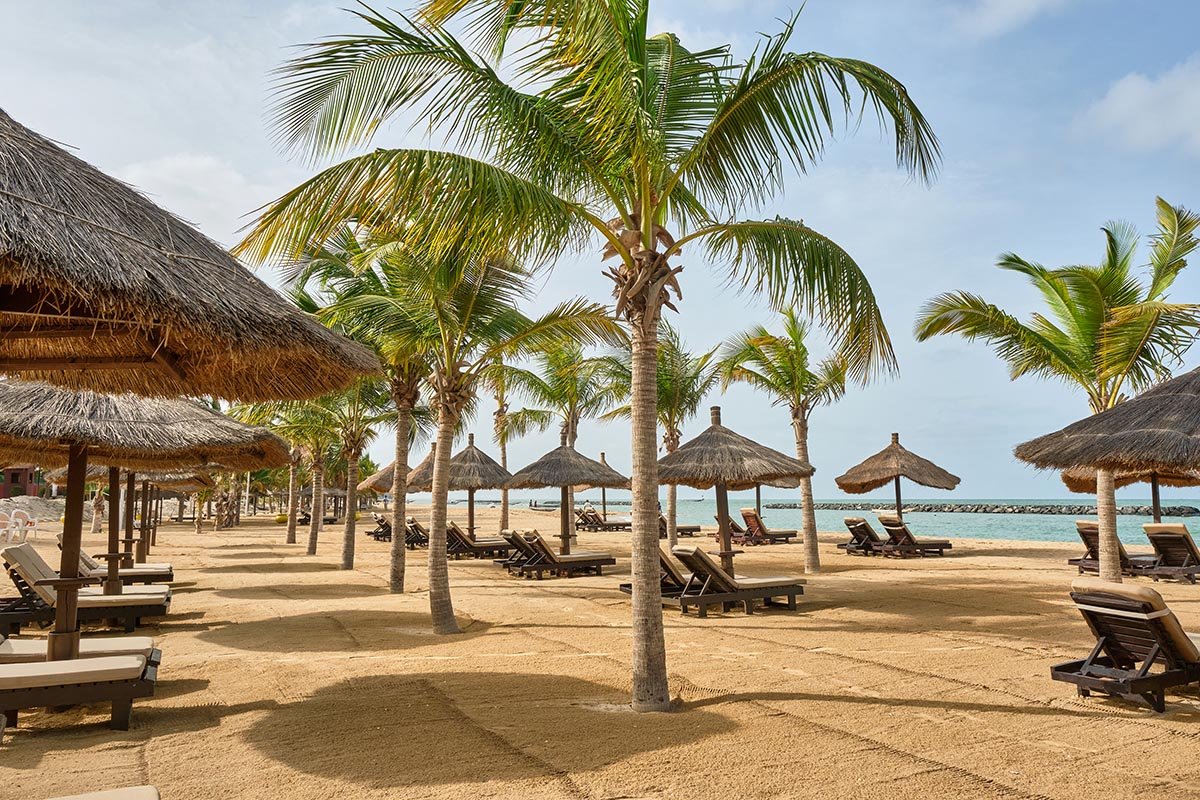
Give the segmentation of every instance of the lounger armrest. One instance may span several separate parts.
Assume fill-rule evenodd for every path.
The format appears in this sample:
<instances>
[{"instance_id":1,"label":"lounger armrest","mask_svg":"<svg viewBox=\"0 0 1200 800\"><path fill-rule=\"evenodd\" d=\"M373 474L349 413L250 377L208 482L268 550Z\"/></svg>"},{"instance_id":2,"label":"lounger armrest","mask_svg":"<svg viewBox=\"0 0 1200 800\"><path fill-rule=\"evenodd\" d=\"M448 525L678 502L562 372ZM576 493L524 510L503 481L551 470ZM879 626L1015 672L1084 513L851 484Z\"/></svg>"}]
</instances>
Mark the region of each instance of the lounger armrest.
<instances>
[{"instance_id":1,"label":"lounger armrest","mask_svg":"<svg viewBox=\"0 0 1200 800\"><path fill-rule=\"evenodd\" d=\"M122 559L128 556L128 554L124 552L117 552L113 553L103 553L93 554L91 557L98 560L117 560Z\"/></svg>"},{"instance_id":2,"label":"lounger armrest","mask_svg":"<svg viewBox=\"0 0 1200 800\"><path fill-rule=\"evenodd\" d=\"M125 543L134 543L142 541L140 536L139 536L137 537L121 537L118 541Z\"/></svg>"},{"instance_id":3,"label":"lounger armrest","mask_svg":"<svg viewBox=\"0 0 1200 800\"><path fill-rule=\"evenodd\" d=\"M93 577L80 577L70 578L51 578L41 579L34 582L34 586L48 586L58 589L76 587L80 587L95 584L99 584L101 579Z\"/></svg>"}]
</instances>

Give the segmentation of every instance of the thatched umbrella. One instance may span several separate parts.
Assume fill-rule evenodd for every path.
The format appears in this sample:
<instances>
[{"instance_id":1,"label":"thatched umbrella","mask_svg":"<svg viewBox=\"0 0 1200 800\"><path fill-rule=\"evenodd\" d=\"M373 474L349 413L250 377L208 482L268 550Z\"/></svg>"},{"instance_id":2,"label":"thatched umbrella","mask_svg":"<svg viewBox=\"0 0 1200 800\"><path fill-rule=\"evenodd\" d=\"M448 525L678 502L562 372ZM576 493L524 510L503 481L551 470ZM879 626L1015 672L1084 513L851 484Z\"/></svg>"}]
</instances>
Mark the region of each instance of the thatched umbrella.
<instances>
[{"instance_id":1,"label":"thatched umbrella","mask_svg":"<svg viewBox=\"0 0 1200 800\"><path fill-rule=\"evenodd\" d=\"M395 468L394 460L382 469L362 480L357 487L357 492L373 492L379 494L384 494L391 491Z\"/></svg>"},{"instance_id":2,"label":"thatched umbrella","mask_svg":"<svg viewBox=\"0 0 1200 800\"><path fill-rule=\"evenodd\" d=\"M661 484L680 484L699 489L715 488L722 567L731 575L734 571L732 541L729 523L728 491L745 489L762 484L792 487L797 479L814 474L813 466L736 433L722 425L720 406L712 406L711 411L711 425L703 432L658 461L658 477Z\"/></svg>"},{"instance_id":3,"label":"thatched umbrella","mask_svg":"<svg viewBox=\"0 0 1200 800\"><path fill-rule=\"evenodd\" d=\"M312 397L342 388L359 375L379 369L374 353L331 331L299 311L239 263L221 247L124 184L108 176L0 112L0 369L1 373L105 392L129 391L152 396L210 395L249 401Z\"/></svg>"},{"instance_id":4,"label":"thatched umbrella","mask_svg":"<svg viewBox=\"0 0 1200 800\"><path fill-rule=\"evenodd\" d=\"M288 463L288 445L265 429L244 425L200 404L184 400L151 399L132 395L110 396L86 391L78 392L42 383L0 380L0 459L36 459L42 463L67 462L68 484L62 546L60 578L52 582L59 591L54 632L49 637L48 659L74 658L78 653L79 634L76 616L77 589L89 581L78 578L84 494L89 455L101 461L123 464L132 469L167 469L180 464L218 462L233 468L255 468ZM110 559L109 577L116 580L114 559ZM117 552L110 537L110 552Z\"/></svg>"},{"instance_id":5,"label":"thatched umbrella","mask_svg":"<svg viewBox=\"0 0 1200 800\"><path fill-rule=\"evenodd\" d=\"M569 492L571 487L629 488L629 479L604 464L586 457L567 444L565 430L561 437L561 445L514 474L508 482L507 489L523 489L560 487L560 552L565 555L570 554L570 534L572 509L570 505Z\"/></svg>"},{"instance_id":6,"label":"thatched umbrella","mask_svg":"<svg viewBox=\"0 0 1200 800\"><path fill-rule=\"evenodd\" d=\"M417 466L411 469L407 478L407 488L410 493L431 492L433 466L436 454L436 442L431 445L430 452Z\"/></svg>"},{"instance_id":7,"label":"thatched umbrella","mask_svg":"<svg viewBox=\"0 0 1200 800\"><path fill-rule=\"evenodd\" d=\"M943 469L932 462L913 453L899 444L899 433L892 433L891 443L881 451L869 457L834 480L842 490L851 494L861 494L872 491L889 483L894 483L895 493L895 509L897 517L902 517L901 478L905 478L924 486L952 491L960 483L960 478Z\"/></svg>"},{"instance_id":8,"label":"thatched umbrella","mask_svg":"<svg viewBox=\"0 0 1200 800\"><path fill-rule=\"evenodd\" d=\"M1123 473L1173 475L1184 475L1200 469L1200 368L1161 384L1113 408L1075 422L1053 433L1028 441L1015 448L1015 456L1042 469L1084 468L1095 471L1101 546L1100 561L1101 576L1120 581L1117 551L1115 504L1115 476Z\"/></svg>"},{"instance_id":9,"label":"thatched umbrella","mask_svg":"<svg viewBox=\"0 0 1200 800\"><path fill-rule=\"evenodd\" d=\"M475 492L484 489L502 489L513 476L497 462L477 447L474 442L474 433L469 433L467 447L452 457L449 463L448 491L466 491L468 495L468 532L473 537L475 529Z\"/></svg>"},{"instance_id":10,"label":"thatched umbrella","mask_svg":"<svg viewBox=\"0 0 1200 800\"><path fill-rule=\"evenodd\" d=\"M183 493L193 493L208 488L212 488L215 484L213 480L203 469L171 469L137 473L139 477L161 489ZM89 464L86 474L87 483L95 483L108 480L110 467L93 462L89 458ZM67 487L67 469L64 467L48 471L45 476L46 482L61 487Z\"/></svg>"},{"instance_id":11,"label":"thatched umbrella","mask_svg":"<svg viewBox=\"0 0 1200 800\"><path fill-rule=\"evenodd\" d=\"M1151 503L1153 522L1161 522L1162 512L1160 486L1181 487L1191 487L1200 486L1200 471L1179 471L1166 473L1156 471L1144 472L1122 471L1113 474L1114 489L1119 489L1137 483L1149 483L1151 488ZM1074 467L1062 471L1061 478L1068 490L1075 493L1096 495L1097 489L1096 470L1084 467Z\"/></svg>"}]
</instances>

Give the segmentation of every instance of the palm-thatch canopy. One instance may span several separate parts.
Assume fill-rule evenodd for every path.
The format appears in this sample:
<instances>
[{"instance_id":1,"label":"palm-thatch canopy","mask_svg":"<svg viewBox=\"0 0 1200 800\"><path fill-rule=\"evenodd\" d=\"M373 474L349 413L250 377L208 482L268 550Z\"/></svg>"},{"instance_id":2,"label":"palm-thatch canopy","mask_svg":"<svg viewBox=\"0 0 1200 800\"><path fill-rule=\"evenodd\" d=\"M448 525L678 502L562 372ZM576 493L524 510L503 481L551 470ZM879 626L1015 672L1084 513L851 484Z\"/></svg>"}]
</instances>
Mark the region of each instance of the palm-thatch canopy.
<instances>
[{"instance_id":1,"label":"palm-thatch canopy","mask_svg":"<svg viewBox=\"0 0 1200 800\"><path fill-rule=\"evenodd\" d=\"M146 398L135 395L107 395L86 391L76 391L38 382L0 380L0 459L36 460L46 466L64 463L71 445L85 445L98 463L119 464L130 469L174 469L187 464L219 463L233 470L280 466L289 463L289 447L282 439L262 428L248 426L193 401Z\"/></svg>"},{"instance_id":2,"label":"palm-thatch canopy","mask_svg":"<svg viewBox=\"0 0 1200 800\"><path fill-rule=\"evenodd\" d=\"M1013 451L1019 459L1044 469L1066 469L1077 467L1123 472L1173 474L1188 473L1200 468L1200 368L1161 384L1113 408L1073 423L1060 430L1021 444Z\"/></svg>"},{"instance_id":3,"label":"palm-thatch canopy","mask_svg":"<svg viewBox=\"0 0 1200 800\"><path fill-rule=\"evenodd\" d=\"M887 447L848 470L834 480L841 490L853 494L862 494L879 488L900 478L905 478L927 487L952 490L959 484L960 478L943 469L932 462L913 453L900 445L898 433L893 433L891 442Z\"/></svg>"},{"instance_id":4,"label":"palm-thatch canopy","mask_svg":"<svg viewBox=\"0 0 1200 800\"><path fill-rule=\"evenodd\" d=\"M468 434L468 444L463 450L453 456L450 461L449 491L472 491L503 488L513 476L497 462L475 445L474 434Z\"/></svg>"},{"instance_id":5,"label":"palm-thatch canopy","mask_svg":"<svg viewBox=\"0 0 1200 800\"><path fill-rule=\"evenodd\" d=\"M1163 473L1147 472L1123 471L1114 475L1115 488L1121 488L1138 483L1148 483L1155 481L1159 486L1182 487L1200 486L1200 471ZM1074 467L1062 471L1061 478L1068 490L1075 493L1094 495L1097 491L1096 471L1085 467Z\"/></svg>"},{"instance_id":6,"label":"palm-thatch canopy","mask_svg":"<svg viewBox=\"0 0 1200 800\"><path fill-rule=\"evenodd\" d=\"M433 464L436 454L436 442L425 458L415 467L409 473L406 484L408 492L413 493L431 491L432 481ZM390 491L390 486L386 491Z\"/></svg>"},{"instance_id":7,"label":"palm-thatch canopy","mask_svg":"<svg viewBox=\"0 0 1200 800\"><path fill-rule=\"evenodd\" d=\"M201 470L177 469L179 470L160 470L136 473L137 479L147 481L161 489L179 492L192 493L213 487L215 483L209 475ZM89 464L86 475L89 483L107 482L109 475L109 467L97 464ZM61 487L67 486L67 469L64 467L47 472L45 476L46 482Z\"/></svg>"},{"instance_id":8,"label":"palm-thatch canopy","mask_svg":"<svg viewBox=\"0 0 1200 800\"><path fill-rule=\"evenodd\" d=\"M391 492L393 484L395 467L395 460L385 467L361 481L357 487L357 492L373 492L381 494Z\"/></svg>"},{"instance_id":9,"label":"palm-thatch canopy","mask_svg":"<svg viewBox=\"0 0 1200 800\"><path fill-rule=\"evenodd\" d=\"M0 111L0 340L0 373L102 392L131 392L153 396L212 395L247 401L311 397L344 387L357 376L379 369L374 353L327 329L292 306L214 242L124 184L108 176Z\"/></svg>"},{"instance_id":10,"label":"palm-thatch canopy","mask_svg":"<svg viewBox=\"0 0 1200 800\"><path fill-rule=\"evenodd\" d=\"M604 464L586 457L564 443L514 474L507 483L507 489L525 489L559 487L629 488L629 479Z\"/></svg>"},{"instance_id":11,"label":"palm-thatch canopy","mask_svg":"<svg viewBox=\"0 0 1200 800\"><path fill-rule=\"evenodd\" d=\"M748 489L760 483L789 489L796 486L800 478L811 476L815 471L811 465L738 434L722 425L719 406L711 409L712 423L706 430L658 461L658 479L661 484L680 484L699 489L711 488L722 482L730 490Z\"/></svg>"}]
</instances>

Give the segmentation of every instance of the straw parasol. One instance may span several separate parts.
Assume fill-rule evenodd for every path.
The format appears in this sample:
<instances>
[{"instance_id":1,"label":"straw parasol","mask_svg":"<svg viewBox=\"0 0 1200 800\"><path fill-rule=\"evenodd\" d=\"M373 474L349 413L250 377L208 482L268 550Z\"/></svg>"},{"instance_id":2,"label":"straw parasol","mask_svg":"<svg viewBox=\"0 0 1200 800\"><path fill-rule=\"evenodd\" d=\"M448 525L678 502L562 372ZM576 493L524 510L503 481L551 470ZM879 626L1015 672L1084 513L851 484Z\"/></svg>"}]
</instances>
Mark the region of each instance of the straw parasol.
<instances>
[{"instance_id":1,"label":"straw parasol","mask_svg":"<svg viewBox=\"0 0 1200 800\"><path fill-rule=\"evenodd\" d=\"M204 470L174 469L176 470L162 470L139 473L138 476L161 489L183 493L194 493L203 489L211 488L216 484ZM86 474L86 482L93 483L109 480L110 467L90 462ZM48 472L45 476L46 482L61 487L67 486L67 469L63 467Z\"/></svg>"},{"instance_id":2,"label":"straw parasol","mask_svg":"<svg viewBox=\"0 0 1200 800\"><path fill-rule=\"evenodd\" d=\"M1151 500L1153 522L1161 522L1162 512L1160 486L1183 487L1191 487L1200 486L1200 471L1181 471L1165 473L1155 471L1145 472L1123 471L1114 474L1114 488L1119 489L1137 483L1149 483L1151 488ZM1097 489L1096 470L1084 467L1074 467L1062 471L1061 478L1068 490L1075 493L1096 495Z\"/></svg>"},{"instance_id":3,"label":"straw parasol","mask_svg":"<svg viewBox=\"0 0 1200 800\"><path fill-rule=\"evenodd\" d=\"M0 382L0 459L22 460L36 456L41 463L67 462L68 491L63 532L60 578L51 582L60 591L54 630L49 639L48 659L72 658L78 656L79 633L76 616L76 598L79 587L90 581L77 577L82 530L83 496L89 455L95 454L99 460L126 465L130 468L169 469L180 464L218 462L237 469L287 464L289 456L288 445L269 431L245 425L197 403L185 400L150 399L133 395L108 396L87 391L79 392L42 383L9 380ZM116 531L110 529L109 583L121 584L116 573ZM126 520L131 519L131 508L127 507Z\"/></svg>"},{"instance_id":4,"label":"straw parasol","mask_svg":"<svg viewBox=\"0 0 1200 800\"><path fill-rule=\"evenodd\" d=\"M379 494L385 494L391 491L393 483L395 467L395 460L382 469L362 480L357 487L357 492L373 492Z\"/></svg>"},{"instance_id":5,"label":"straw parasol","mask_svg":"<svg viewBox=\"0 0 1200 800\"><path fill-rule=\"evenodd\" d=\"M241 265L221 247L124 184L108 176L0 111L0 341L0 372L77 388L167 396L210 395L249 401L311 397L342 388L359 375L379 369L374 353L331 331L299 311Z\"/></svg>"},{"instance_id":6,"label":"straw parasol","mask_svg":"<svg viewBox=\"0 0 1200 800\"><path fill-rule=\"evenodd\" d=\"M475 530L475 492L482 489L502 489L513 476L498 463L474 444L474 433L469 433L467 447L450 459L448 490L453 491L466 491L468 495L468 534L474 536Z\"/></svg>"},{"instance_id":7,"label":"straw parasol","mask_svg":"<svg viewBox=\"0 0 1200 800\"><path fill-rule=\"evenodd\" d=\"M881 451L869 457L834 480L842 490L851 494L861 494L872 491L889 483L895 483L895 509L897 517L902 517L901 478L905 478L924 486L952 491L960 483L960 478L943 469L932 462L913 453L899 444L899 433L892 433L891 443Z\"/></svg>"},{"instance_id":8,"label":"straw parasol","mask_svg":"<svg viewBox=\"0 0 1200 800\"><path fill-rule=\"evenodd\" d=\"M763 484L793 487L798 479L811 476L815 471L811 465L738 434L722 425L720 406L712 406L710 428L658 461L658 477L661 484L680 484L699 489L715 488L722 567L733 575L733 555L729 517L728 491L744 489Z\"/></svg>"},{"instance_id":9,"label":"straw parasol","mask_svg":"<svg viewBox=\"0 0 1200 800\"><path fill-rule=\"evenodd\" d=\"M572 510L569 499L569 488L577 487L629 488L629 479L604 464L586 457L567 444L566 431L561 434L561 445L514 474L507 484L508 489L523 489L560 487L560 552L565 555L570 554L570 527Z\"/></svg>"},{"instance_id":10,"label":"straw parasol","mask_svg":"<svg viewBox=\"0 0 1200 800\"><path fill-rule=\"evenodd\" d=\"M418 465L410 470L407 480L407 488L410 493L427 492L431 491L432 481L433 464L436 454L436 442L431 445L430 452Z\"/></svg>"}]
</instances>

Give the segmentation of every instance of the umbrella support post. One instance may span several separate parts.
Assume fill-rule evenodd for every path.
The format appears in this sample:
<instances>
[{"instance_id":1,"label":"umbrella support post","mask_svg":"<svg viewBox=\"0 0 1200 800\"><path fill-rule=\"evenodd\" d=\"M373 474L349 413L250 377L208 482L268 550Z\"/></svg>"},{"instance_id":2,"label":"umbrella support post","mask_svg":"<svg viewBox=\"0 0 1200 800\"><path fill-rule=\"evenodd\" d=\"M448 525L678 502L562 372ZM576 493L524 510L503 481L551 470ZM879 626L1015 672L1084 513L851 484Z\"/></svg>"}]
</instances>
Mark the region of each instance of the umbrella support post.
<instances>
[{"instance_id":1,"label":"umbrella support post","mask_svg":"<svg viewBox=\"0 0 1200 800\"><path fill-rule=\"evenodd\" d=\"M107 595L122 594L122 584L119 574L120 565L119 561L121 521L120 504L121 483L120 478L120 469L116 467L109 467L109 508L107 558L107 572L103 590Z\"/></svg>"},{"instance_id":2,"label":"umbrella support post","mask_svg":"<svg viewBox=\"0 0 1200 800\"><path fill-rule=\"evenodd\" d=\"M88 448L84 445L71 445L69 453L66 502L59 578L51 582L57 594L55 625L53 632L48 635L47 648L47 660L65 660L78 658L80 637L77 618L78 592L81 585L88 582L79 578L79 562L81 547L84 499L88 454Z\"/></svg>"},{"instance_id":3,"label":"umbrella support post","mask_svg":"<svg viewBox=\"0 0 1200 800\"><path fill-rule=\"evenodd\" d=\"M475 537L475 490L468 490L468 507L467 526L468 536L473 540Z\"/></svg>"},{"instance_id":4,"label":"umbrella support post","mask_svg":"<svg viewBox=\"0 0 1200 800\"><path fill-rule=\"evenodd\" d=\"M902 520L902 510L901 487L900 477L898 476L894 479L895 495L895 505L896 515L898 519Z\"/></svg>"},{"instance_id":5,"label":"umbrella support post","mask_svg":"<svg viewBox=\"0 0 1200 800\"><path fill-rule=\"evenodd\" d=\"M148 553L150 530L150 484L148 480L143 480L141 486L140 511L140 519L138 540L136 544L135 562L139 564L146 562Z\"/></svg>"},{"instance_id":6,"label":"umbrella support post","mask_svg":"<svg viewBox=\"0 0 1200 800\"><path fill-rule=\"evenodd\" d=\"M560 554L565 555L570 555L570 515L573 510L568 507L569 501L569 492L568 487L562 486L560 492L560 537L561 543L560 550Z\"/></svg>"},{"instance_id":7,"label":"umbrella support post","mask_svg":"<svg viewBox=\"0 0 1200 800\"><path fill-rule=\"evenodd\" d=\"M732 547L729 510L728 493L726 484L722 482L715 485L717 513L719 524L718 530L720 547L719 555L722 567L729 576L734 575L733 557L734 553Z\"/></svg>"},{"instance_id":8,"label":"umbrella support post","mask_svg":"<svg viewBox=\"0 0 1200 800\"><path fill-rule=\"evenodd\" d=\"M134 538L133 534L135 491L135 475L131 470L126 477L124 515L123 557L121 563L121 568L132 568L134 564L133 542Z\"/></svg>"},{"instance_id":9,"label":"umbrella support post","mask_svg":"<svg viewBox=\"0 0 1200 800\"><path fill-rule=\"evenodd\" d=\"M1152 472L1151 479L1152 507L1153 523L1161 523L1162 517L1160 489L1158 474Z\"/></svg>"}]
</instances>

